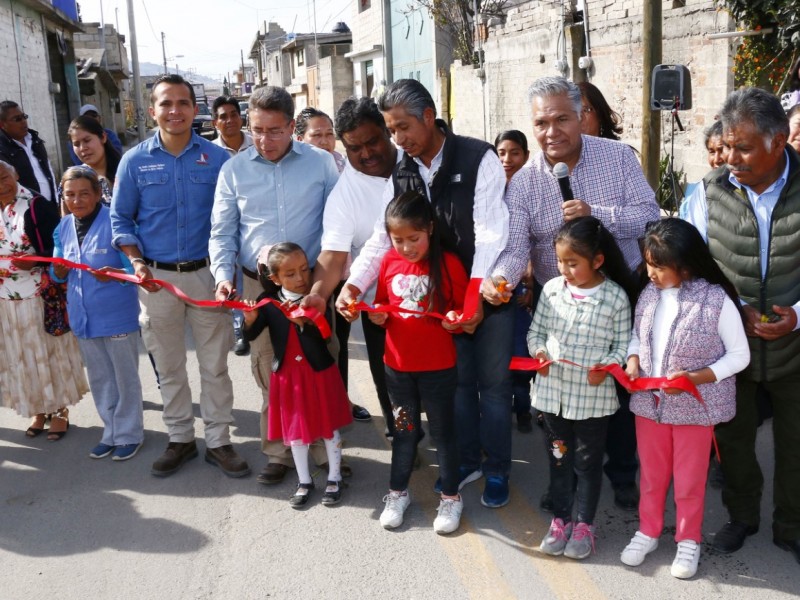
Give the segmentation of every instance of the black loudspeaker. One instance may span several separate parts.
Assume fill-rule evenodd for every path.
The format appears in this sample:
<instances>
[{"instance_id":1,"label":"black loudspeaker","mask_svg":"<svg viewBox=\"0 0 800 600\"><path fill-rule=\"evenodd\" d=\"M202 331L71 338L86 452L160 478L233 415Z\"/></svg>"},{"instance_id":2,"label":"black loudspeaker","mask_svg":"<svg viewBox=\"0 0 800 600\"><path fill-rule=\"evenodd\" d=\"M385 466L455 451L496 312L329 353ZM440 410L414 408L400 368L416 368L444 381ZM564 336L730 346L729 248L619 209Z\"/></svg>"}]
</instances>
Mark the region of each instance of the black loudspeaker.
<instances>
[{"instance_id":1,"label":"black loudspeaker","mask_svg":"<svg viewBox=\"0 0 800 600\"><path fill-rule=\"evenodd\" d=\"M692 103L691 82L690 73L687 67L683 65L656 65L652 71L650 104L651 110L686 110L691 109Z\"/></svg>"}]
</instances>

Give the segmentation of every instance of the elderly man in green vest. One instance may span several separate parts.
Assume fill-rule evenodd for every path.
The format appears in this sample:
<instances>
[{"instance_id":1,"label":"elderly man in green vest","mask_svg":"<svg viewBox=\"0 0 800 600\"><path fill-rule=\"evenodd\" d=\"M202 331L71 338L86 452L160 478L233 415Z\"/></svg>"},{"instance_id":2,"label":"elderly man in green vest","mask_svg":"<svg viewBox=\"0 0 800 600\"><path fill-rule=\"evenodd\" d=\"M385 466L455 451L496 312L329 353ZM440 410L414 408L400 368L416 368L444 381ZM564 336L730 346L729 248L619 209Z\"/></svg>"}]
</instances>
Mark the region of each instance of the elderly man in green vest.
<instances>
[{"instance_id":1,"label":"elderly man in green vest","mask_svg":"<svg viewBox=\"0 0 800 600\"><path fill-rule=\"evenodd\" d=\"M756 394L760 385L771 395L774 413L773 429L775 451L773 541L779 547L790 552L800 563L800 402L796 396L800 383L800 333L797 326L800 301L800 157L788 143L789 125L778 98L758 88L746 88L730 94L720 113L727 164L709 173L681 210L683 217L694 224L708 241L709 249L741 297L751 354L750 367L737 376L737 412L734 420L718 426L716 431L725 483L722 497L731 518L716 535L712 547L719 553L733 553L742 547L746 537L758 532L763 476L754 452L758 420Z\"/></svg>"}]
</instances>

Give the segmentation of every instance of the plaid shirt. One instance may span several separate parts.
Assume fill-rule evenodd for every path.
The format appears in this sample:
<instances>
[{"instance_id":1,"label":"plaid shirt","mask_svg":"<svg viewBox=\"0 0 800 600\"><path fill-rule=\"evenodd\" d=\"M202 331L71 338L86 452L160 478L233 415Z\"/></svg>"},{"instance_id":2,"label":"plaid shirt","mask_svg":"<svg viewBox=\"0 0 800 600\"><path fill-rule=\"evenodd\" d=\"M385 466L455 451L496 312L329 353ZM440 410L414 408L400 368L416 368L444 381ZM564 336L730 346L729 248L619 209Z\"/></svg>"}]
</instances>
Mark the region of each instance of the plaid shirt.
<instances>
[{"instance_id":1,"label":"plaid shirt","mask_svg":"<svg viewBox=\"0 0 800 600\"><path fill-rule=\"evenodd\" d=\"M575 299L566 287L564 278L559 276L546 283L536 308L527 339L530 355L534 357L537 351L544 350L551 360L565 359L584 365L623 363L631 334L631 308L626 294L622 288L610 280L605 280L593 295L582 299ZM553 363L546 377L538 376L535 381L533 405L540 411L561 415L564 419L581 420L613 414L619 406L613 378L609 375L601 385L593 386L588 383L586 370L565 364Z\"/></svg>"},{"instance_id":2,"label":"plaid shirt","mask_svg":"<svg viewBox=\"0 0 800 600\"><path fill-rule=\"evenodd\" d=\"M592 215L599 219L613 235L623 253L630 268L634 269L642 261L637 239L643 235L646 223L657 220L660 214L654 195L631 148L620 142L582 135L581 155L569 178L575 197L590 205ZM535 279L542 284L559 275L553 243L556 234L564 222L562 207L563 201L557 181L543 152L539 152L528 167L520 170L511 180L505 197L510 212L509 241L496 262L492 274L503 278L517 286L530 258L533 262Z\"/></svg>"}]
</instances>

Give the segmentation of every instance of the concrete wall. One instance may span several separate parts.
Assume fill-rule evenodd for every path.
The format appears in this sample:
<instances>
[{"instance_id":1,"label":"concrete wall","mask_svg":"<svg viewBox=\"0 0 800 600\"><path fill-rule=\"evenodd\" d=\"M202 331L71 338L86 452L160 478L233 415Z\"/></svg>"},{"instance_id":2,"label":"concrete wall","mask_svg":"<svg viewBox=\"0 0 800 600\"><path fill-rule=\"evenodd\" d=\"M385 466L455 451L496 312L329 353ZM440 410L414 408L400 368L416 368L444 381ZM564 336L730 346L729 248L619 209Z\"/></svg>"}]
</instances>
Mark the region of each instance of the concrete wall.
<instances>
[{"instance_id":1,"label":"concrete wall","mask_svg":"<svg viewBox=\"0 0 800 600\"><path fill-rule=\"evenodd\" d=\"M384 55L387 50L386 45L390 45L390 40L385 40L383 26L384 0L372 0L370 8L359 11L361 0L355 0L353 4L349 22L353 24L352 29L353 37L351 50L359 55L352 58L352 73L353 85L352 94L358 97L369 96L379 88L382 81L389 81L390 77ZM372 86L368 85L366 67L367 61L372 61ZM366 52L376 46L382 46L383 50L379 51Z\"/></svg>"},{"instance_id":2,"label":"concrete wall","mask_svg":"<svg viewBox=\"0 0 800 600\"><path fill-rule=\"evenodd\" d=\"M318 108L333 118L341 103L352 94L353 85L351 61L343 56L330 56L321 59L319 65L319 81Z\"/></svg>"},{"instance_id":3,"label":"concrete wall","mask_svg":"<svg viewBox=\"0 0 800 600\"><path fill-rule=\"evenodd\" d=\"M59 140L63 137L58 129L54 100L49 89L51 79L45 29L43 25L41 14L17 2L12 3L8 0L0 0L0 99L16 101L28 115L30 128L36 130L44 141L54 170L58 176L60 151Z\"/></svg>"},{"instance_id":4,"label":"concrete wall","mask_svg":"<svg viewBox=\"0 0 800 600\"><path fill-rule=\"evenodd\" d=\"M492 140L503 129L516 128L531 136L530 110L526 100L526 88L538 77L558 74L553 63L562 54L557 51L561 19L561 7L538 2L525 2L509 10L505 24L491 28L484 48L486 81L483 87L472 66L455 65L451 70L451 101L454 129L460 133ZM679 113L686 131L675 136L675 165L685 170L689 181L696 180L708 171L703 144L703 129L710 124L726 96L733 88L732 64L737 40L708 40L708 34L733 30L736 26L725 12L717 11L712 0L687 0L685 7L672 8L672 2L665 2L663 9L663 64L685 64L692 74L693 109ZM649 96L649 74L642 74L641 0L587 0L588 25L594 69L589 72L577 68L577 59L583 52L583 25L567 27L566 54L570 69L567 76L577 81L588 79L602 90L610 104L623 118L624 140L639 149L641 134L641 101L645 79ZM663 130L662 141L668 144L671 136L669 116L662 113Z\"/></svg>"}]
</instances>

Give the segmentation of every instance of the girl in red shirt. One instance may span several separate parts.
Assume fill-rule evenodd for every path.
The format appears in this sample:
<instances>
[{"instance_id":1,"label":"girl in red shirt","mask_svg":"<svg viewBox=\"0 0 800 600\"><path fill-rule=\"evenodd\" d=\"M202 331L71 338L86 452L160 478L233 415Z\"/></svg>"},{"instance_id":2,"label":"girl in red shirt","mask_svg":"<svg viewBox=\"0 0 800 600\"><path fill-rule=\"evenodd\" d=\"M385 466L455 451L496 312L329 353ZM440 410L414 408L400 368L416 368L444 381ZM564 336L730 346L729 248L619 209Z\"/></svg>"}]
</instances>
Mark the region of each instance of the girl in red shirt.
<instances>
[{"instance_id":1,"label":"girl in red shirt","mask_svg":"<svg viewBox=\"0 0 800 600\"><path fill-rule=\"evenodd\" d=\"M385 367L396 432L392 444L392 457L389 493L384 497L385 507L380 518L381 525L388 530L402 525L404 512L410 503L408 484L413 468L417 445L421 437L421 403L425 405L431 435L436 445L442 485L442 495L433 529L440 534L451 533L458 528L463 506L458 490L459 466L454 427L454 400L457 383L456 351L451 332L459 326L423 314L374 312L368 315L371 321L386 328ZM389 203L385 216L386 227L393 246L382 261L375 297L375 305L388 304L423 313L433 311L454 319L462 307L468 281L466 271L456 255L442 250L432 206L425 197L416 192L406 192Z\"/></svg>"}]
</instances>

